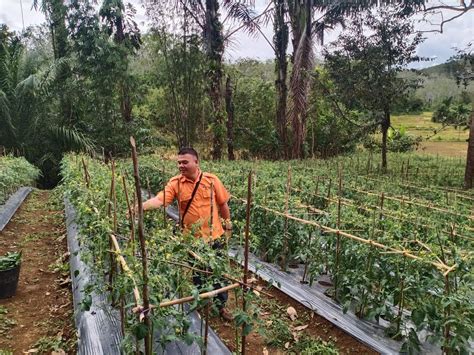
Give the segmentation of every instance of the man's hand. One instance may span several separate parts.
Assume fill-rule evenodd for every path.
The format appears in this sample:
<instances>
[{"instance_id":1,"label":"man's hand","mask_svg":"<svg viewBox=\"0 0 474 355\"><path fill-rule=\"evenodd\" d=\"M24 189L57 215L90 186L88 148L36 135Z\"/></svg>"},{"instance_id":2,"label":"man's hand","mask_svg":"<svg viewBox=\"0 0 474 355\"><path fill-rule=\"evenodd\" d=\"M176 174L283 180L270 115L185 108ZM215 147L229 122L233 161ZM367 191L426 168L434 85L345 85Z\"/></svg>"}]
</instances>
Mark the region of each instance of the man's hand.
<instances>
[{"instance_id":1,"label":"man's hand","mask_svg":"<svg viewBox=\"0 0 474 355\"><path fill-rule=\"evenodd\" d=\"M224 233L226 240L226 242L227 244L232 236L232 223L230 219L225 219L223 223Z\"/></svg>"}]
</instances>

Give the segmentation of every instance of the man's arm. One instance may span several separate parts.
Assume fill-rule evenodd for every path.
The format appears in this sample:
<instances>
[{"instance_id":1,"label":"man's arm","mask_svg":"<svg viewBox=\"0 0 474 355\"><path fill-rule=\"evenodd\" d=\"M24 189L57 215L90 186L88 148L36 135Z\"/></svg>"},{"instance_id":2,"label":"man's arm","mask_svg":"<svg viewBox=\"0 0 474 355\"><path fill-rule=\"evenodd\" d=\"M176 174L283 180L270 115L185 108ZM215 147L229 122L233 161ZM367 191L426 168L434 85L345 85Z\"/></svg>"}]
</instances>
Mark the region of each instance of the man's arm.
<instances>
[{"instance_id":1,"label":"man's arm","mask_svg":"<svg viewBox=\"0 0 474 355\"><path fill-rule=\"evenodd\" d=\"M162 207L163 203L159 196L152 197L154 198L149 199L143 203L143 210L145 211L155 209Z\"/></svg>"}]
</instances>

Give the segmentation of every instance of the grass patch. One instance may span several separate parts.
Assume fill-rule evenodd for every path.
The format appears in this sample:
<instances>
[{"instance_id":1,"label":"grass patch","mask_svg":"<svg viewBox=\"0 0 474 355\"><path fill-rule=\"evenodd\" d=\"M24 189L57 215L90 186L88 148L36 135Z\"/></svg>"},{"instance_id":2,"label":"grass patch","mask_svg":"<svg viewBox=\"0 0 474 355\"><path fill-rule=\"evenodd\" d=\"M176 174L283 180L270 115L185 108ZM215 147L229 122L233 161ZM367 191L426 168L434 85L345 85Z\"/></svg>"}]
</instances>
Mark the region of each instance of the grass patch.
<instances>
[{"instance_id":1,"label":"grass patch","mask_svg":"<svg viewBox=\"0 0 474 355\"><path fill-rule=\"evenodd\" d=\"M442 130L442 125L431 121L432 112L425 112L415 115L395 115L391 116L391 122L393 127L396 128L405 127L408 134L415 136L420 136L424 139L430 137L428 141L442 141L451 142L455 141L464 142L468 137L468 131L461 128L456 130L454 127L447 127ZM440 132L433 136L434 131Z\"/></svg>"}]
</instances>

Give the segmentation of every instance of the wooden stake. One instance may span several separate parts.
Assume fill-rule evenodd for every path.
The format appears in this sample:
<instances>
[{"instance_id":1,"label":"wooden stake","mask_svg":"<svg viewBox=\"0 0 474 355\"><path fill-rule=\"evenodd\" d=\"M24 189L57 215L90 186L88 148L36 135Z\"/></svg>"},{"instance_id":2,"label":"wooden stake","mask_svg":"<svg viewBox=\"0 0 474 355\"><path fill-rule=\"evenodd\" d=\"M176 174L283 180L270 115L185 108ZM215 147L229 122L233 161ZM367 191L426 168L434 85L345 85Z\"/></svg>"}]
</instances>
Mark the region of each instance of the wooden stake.
<instances>
[{"instance_id":1,"label":"wooden stake","mask_svg":"<svg viewBox=\"0 0 474 355\"><path fill-rule=\"evenodd\" d=\"M133 212L132 207L130 203L127 186L126 181L124 176L122 176L122 181L124 189L124 192L126 200L128 212L129 219L130 235L130 240L132 244L132 253L134 256L135 252L134 250L135 238L135 229Z\"/></svg>"},{"instance_id":2,"label":"wooden stake","mask_svg":"<svg viewBox=\"0 0 474 355\"><path fill-rule=\"evenodd\" d=\"M251 206L252 200L251 202L252 193L251 189L252 179L252 172L249 172L248 179L247 203L246 210L245 240L244 255L244 271L243 280L244 284L248 284L248 270L249 248L249 234L250 220ZM243 324L242 327L241 350L241 354L245 355L246 349L246 336L244 332L245 324ZM247 306L246 301L246 293L248 289L245 285L243 288L243 300L242 309L245 314Z\"/></svg>"},{"instance_id":3,"label":"wooden stake","mask_svg":"<svg viewBox=\"0 0 474 355\"><path fill-rule=\"evenodd\" d=\"M83 157L82 158L82 163L84 171L84 178L86 183L86 187L89 188L90 186L90 175L89 175L86 163Z\"/></svg>"},{"instance_id":4,"label":"wooden stake","mask_svg":"<svg viewBox=\"0 0 474 355\"><path fill-rule=\"evenodd\" d=\"M130 141L132 149L132 156L134 172L135 184L138 206L138 235L140 243L141 256L142 260L142 272L143 286L142 290L143 300L143 306L146 312L144 321L147 328L147 333L145 337L145 355L152 355L152 345L151 322L148 314L150 306L148 288L148 274L147 255L143 223L143 206L141 194L141 189L139 177L138 160L135 141L133 137L130 137Z\"/></svg>"}]
</instances>

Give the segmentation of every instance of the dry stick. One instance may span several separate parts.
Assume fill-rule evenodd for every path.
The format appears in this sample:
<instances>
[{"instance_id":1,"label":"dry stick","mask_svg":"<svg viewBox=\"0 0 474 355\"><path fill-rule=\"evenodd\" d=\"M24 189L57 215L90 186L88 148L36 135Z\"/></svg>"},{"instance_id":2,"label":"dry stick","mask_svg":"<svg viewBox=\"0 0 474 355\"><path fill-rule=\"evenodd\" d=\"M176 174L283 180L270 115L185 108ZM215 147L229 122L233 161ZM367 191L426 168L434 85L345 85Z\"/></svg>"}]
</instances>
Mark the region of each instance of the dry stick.
<instances>
[{"instance_id":1,"label":"dry stick","mask_svg":"<svg viewBox=\"0 0 474 355\"><path fill-rule=\"evenodd\" d=\"M273 298L274 298L274 296L270 294L260 290L248 283L244 285L244 282L237 279L228 274L224 274L221 276L235 283L237 282L241 285L256 291L259 293L263 294L268 297ZM187 264L174 261L164 261L167 263L174 265L181 266L190 270L193 271L210 275L215 274L211 271L205 270L193 267Z\"/></svg>"},{"instance_id":2,"label":"dry stick","mask_svg":"<svg viewBox=\"0 0 474 355\"><path fill-rule=\"evenodd\" d=\"M395 220L406 222L426 228L432 229L436 229L435 227L425 224L412 220L410 216L402 213L403 212L399 211L399 215L398 217L392 214L385 212L384 215ZM352 207L363 210L368 212L372 212L374 210L363 206L359 206L354 204L352 200L344 198L341 203L344 205ZM315 196L329 201L330 202L338 202L334 199L329 199L324 196L319 195ZM457 234L457 236L466 239L470 240L474 240L474 238L465 235ZM299 205L302 207L307 208L308 206L304 204L300 203ZM378 208L377 206L367 205L368 207ZM303 192L295 188L292 189L295 191ZM471 228L464 226L465 229L471 230ZM442 232L448 233L446 230ZM384 199L388 198L385 195ZM312 208L311 206L308 207Z\"/></svg>"},{"instance_id":3,"label":"dry stick","mask_svg":"<svg viewBox=\"0 0 474 355\"><path fill-rule=\"evenodd\" d=\"M380 210L379 219L382 220L383 218L383 214L384 198L384 192L382 192L380 198Z\"/></svg>"},{"instance_id":4,"label":"dry stick","mask_svg":"<svg viewBox=\"0 0 474 355\"><path fill-rule=\"evenodd\" d=\"M418 189L431 191L431 193L433 189L437 189L443 191L447 190L455 193L457 197L462 198L469 200L474 201L474 196L468 195L463 194L463 192L459 190L450 188L435 186L428 187L411 184L395 182L396 184L400 186L411 187ZM387 180L372 178L374 177L367 177L366 175L366 179L378 182L383 182L384 184Z\"/></svg>"},{"instance_id":5,"label":"dry stick","mask_svg":"<svg viewBox=\"0 0 474 355\"><path fill-rule=\"evenodd\" d=\"M285 218L284 229L284 243L283 248L282 263L281 267L283 271L287 270L289 248L288 245L288 219ZM285 213L288 213L289 206L289 202L291 186L291 167L290 165L288 166L287 179L285 198Z\"/></svg>"},{"instance_id":6,"label":"dry stick","mask_svg":"<svg viewBox=\"0 0 474 355\"><path fill-rule=\"evenodd\" d=\"M244 271L243 280L244 284L248 284L248 271L249 249L249 228L250 224L251 202L252 193L251 189L252 179L252 173L250 170L248 177L248 184L246 212L245 238L244 255ZM245 326L245 322L242 326L241 350L241 354L245 355L246 349L246 336L244 332ZM248 289L244 285L243 290L243 299L242 310L245 314L247 308L246 299L245 295Z\"/></svg>"},{"instance_id":7,"label":"dry stick","mask_svg":"<svg viewBox=\"0 0 474 355\"><path fill-rule=\"evenodd\" d=\"M138 161L135 141L133 137L130 137L130 141L132 149L132 156L134 172L135 184L138 206L138 235L140 243L142 266L143 290L142 288L143 300L143 306L146 311L144 321L147 329L147 333L145 337L145 355L151 355L152 353L151 324L148 312L150 306L148 288L148 274L147 255L143 224L143 205L142 201L138 167Z\"/></svg>"},{"instance_id":8,"label":"dry stick","mask_svg":"<svg viewBox=\"0 0 474 355\"><path fill-rule=\"evenodd\" d=\"M285 217L303 224L315 226L329 233L338 234L347 238L382 249L389 251L395 254L399 254L405 256L414 260L417 260L434 266L440 270L449 273L457 267L457 264L450 266L444 264L426 260L418 256L413 254L408 250L400 250L393 247L388 246L372 240L356 236L343 231L332 228L321 224L314 221L309 221L289 214L285 214L276 210L266 207L259 205L255 205L255 207L266 210L280 216ZM239 200L245 203L245 200L232 195L232 198Z\"/></svg>"},{"instance_id":9,"label":"dry stick","mask_svg":"<svg viewBox=\"0 0 474 355\"><path fill-rule=\"evenodd\" d=\"M86 163L83 157L82 158L82 163L84 171L84 178L86 183L86 187L89 188L90 186L90 175L89 175Z\"/></svg>"},{"instance_id":10,"label":"dry stick","mask_svg":"<svg viewBox=\"0 0 474 355\"><path fill-rule=\"evenodd\" d=\"M337 234L336 247L335 273L335 289L334 287L335 293L335 299L338 300L338 291L339 271L340 253L341 243L339 234ZM341 205L342 183L342 172L340 168L339 173L339 185L338 194L337 217L337 229L340 230L341 218Z\"/></svg>"},{"instance_id":11,"label":"dry stick","mask_svg":"<svg viewBox=\"0 0 474 355\"><path fill-rule=\"evenodd\" d=\"M130 240L132 244L132 255L135 255L135 250L134 252L135 246L135 229L133 212L132 207L130 203L127 186L126 181L124 176L122 176L122 180L127 206L129 218L130 234Z\"/></svg>"},{"instance_id":12,"label":"dry stick","mask_svg":"<svg viewBox=\"0 0 474 355\"><path fill-rule=\"evenodd\" d=\"M445 343L449 343L450 335L450 323L446 321L450 316L451 310L450 304L448 302L448 304L445 308L444 313L445 319L444 330L443 334L445 339ZM445 296L449 298L451 293L450 286L449 274L444 274L445 288ZM446 264L446 258L444 250L441 239L440 240L439 235L437 235L438 242L441 250L441 256L444 264L445 262ZM443 353L450 353L449 348L447 349L443 349Z\"/></svg>"},{"instance_id":13,"label":"dry stick","mask_svg":"<svg viewBox=\"0 0 474 355\"><path fill-rule=\"evenodd\" d=\"M112 158L111 169L111 182L109 194L109 198L107 211L107 215L110 219L112 216L112 204L113 206L113 232L116 233L117 231L116 201L115 180L115 163ZM111 253L109 256L110 269L109 272L109 288L112 289L113 281L116 271L116 267L113 255ZM109 249L112 249L112 241L109 236ZM112 297L112 304L115 304L115 297Z\"/></svg>"},{"instance_id":14,"label":"dry stick","mask_svg":"<svg viewBox=\"0 0 474 355\"><path fill-rule=\"evenodd\" d=\"M240 283L235 283L227 286L204 293L198 295L197 299L200 300L211 298L221 293L240 287ZM170 301L162 302L159 305L160 308L167 307L180 304L191 302L195 300L194 296L190 296ZM151 308L155 308L158 306L151 306Z\"/></svg>"},{"instance_id":15,"label":"dry stick","mask_svg":"<svg viewBox=\"0 0 474 355\"><path fill-rule=\"evenodd\" d=\"M418 202L408 200L404 200L406 196L401 195L401 199L396 197L390 196L388 196L384 197L388 200L391 200L401 202L402 205L406 204L410 204L426 208L430 210L434 210L458 216L464 217L469 219L474 220L474 216L468 216L464 214L456 212L429 204L425 204ZM378 196L378 194L370 191L367 191L351 187L350 189L359 193L365 194L368 195Z\"/></svg>"},{"instance_id":16,"label":"dry stick","mask_svg":"<svg viewBox=\"0 0 474 355\"><path fill-rule=\"evenodd\" d=\"M167 225L167 221L166 206L165 208L166 202L166 182L164 182L163 195L163 217L164 225L165 229ZM162 170L163 172L163 181L165 181L164 177L165 175L165 170L164 165Z\"/></svg>"}]
</instances>

